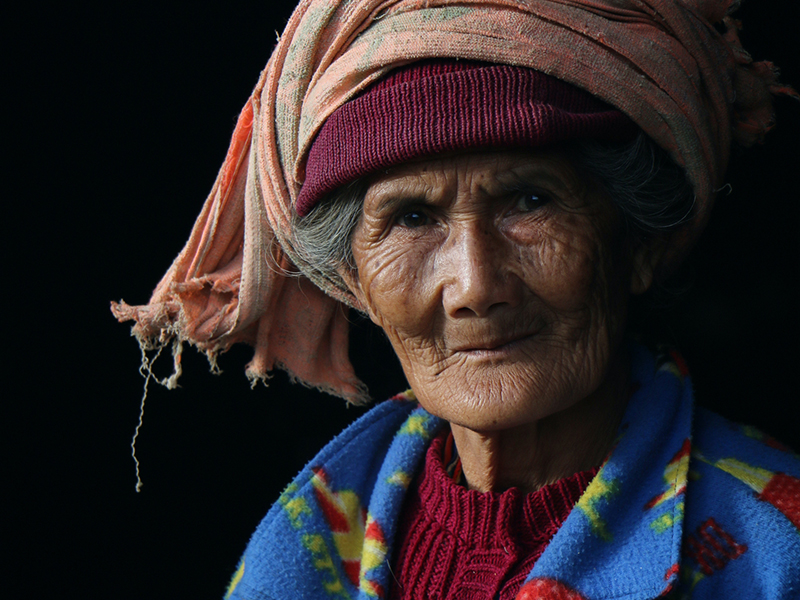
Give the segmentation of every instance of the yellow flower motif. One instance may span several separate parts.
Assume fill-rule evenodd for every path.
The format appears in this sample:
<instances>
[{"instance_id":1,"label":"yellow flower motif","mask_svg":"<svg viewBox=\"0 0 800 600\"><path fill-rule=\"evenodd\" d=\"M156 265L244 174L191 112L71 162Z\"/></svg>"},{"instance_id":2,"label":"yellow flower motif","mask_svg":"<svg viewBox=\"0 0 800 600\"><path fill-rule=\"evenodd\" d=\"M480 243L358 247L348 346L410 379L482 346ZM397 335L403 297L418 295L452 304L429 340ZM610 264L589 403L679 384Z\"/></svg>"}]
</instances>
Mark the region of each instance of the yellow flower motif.
<instances>
[{"instance_id":1,"label":"yellow flower motif","mask_svg":"<svg viewBox=\"0 0 800 600\"><path fill-rule=\"evenodd\" d=\"M411 478L409 474L401 470L399 470L394 473L387 479L387 483L399 486L403 488L407 488L411 482Z\"/></svg>"},{"instance_id":2,"label":"yellow flower motif","mask_svg":"<svg viewBox=\"0 0 800 600\"><path fill-rule=\"evenodd\" d=\"M614 480L607 481L603 476L604 472L602 469L589 485L576 506L576 508L582 511L590 522L592 531L595 535L608 542L612 541L612 537L605 522L600 515L598 509L598 505L601 501L606 500L619 492L619 488L618 483Z\"/></svg>"},{"instance_id":3,"label":"yellow flower motif","mask_svg":"<svg viewBox=\"0 0 800 600\"><path fill-rule=\"evenodd\" d=\"M322 582L325 589L329 594L339 596L349 600L350 596L345 589L338 575L331 556L323 537L318 534L307 534L302 537L302 544L311 552L313 560L312 564L318 570L326 574L327 578Z\"/></svg>"},{"instance_id":4,"label":"yellow flower motif","mask_svg":"<svg viewBox=\"0 0 800 600\"><path fill-rule=\"evenodd\" d=\"M413 415L408 418L399 431L399 435L418 435L426 439L430 436L425 427L429 419L428 415L417 414L419 415Z\"/></svg>"}]
</instances>

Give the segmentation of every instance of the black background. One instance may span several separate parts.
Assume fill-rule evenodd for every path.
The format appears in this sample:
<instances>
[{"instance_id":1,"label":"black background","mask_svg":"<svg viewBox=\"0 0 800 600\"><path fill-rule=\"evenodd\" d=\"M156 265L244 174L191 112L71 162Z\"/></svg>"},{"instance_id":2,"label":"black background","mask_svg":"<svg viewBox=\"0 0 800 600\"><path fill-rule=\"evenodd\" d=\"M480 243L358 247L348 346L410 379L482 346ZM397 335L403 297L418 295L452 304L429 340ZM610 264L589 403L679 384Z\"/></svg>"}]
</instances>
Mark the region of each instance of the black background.
<instances>
[{"instance_id":1,"label":"black background","mask_svg":"<svg viewBox=\"0 0 800 600\"><path fill-rule=\"evenodd\" d=\"M4 495L3 546L12 554L3 586L6 597L212 598L220 597L251 532L283 487L325 441L363 411L289 383L277 373L269 386L251 391L243 373L250 351L237 347L221 358L222 377L209 374L203 357L187 351L181 388L172 392L151 385L138 450L145 487L137 495L129 444L137 420L142 387L137 344L108 312L111 298L143 303L184 242L224 156L235 120L292 9L285 2L171 2L160 5L109 3L30 4L26 13L9 14L4 89L5 171L3 232L5 245L4 312L7 351L4 360ZM693 372L699 401L733 419L755 424L795 447L800 447L799 337L800 196L798 192L800 103L778 100L778 126L766 144L733 161L729 177L733 193L718 200L711 223L676 286L689 287L651 327L660 338L681 348ZM756 59L770 58L783 67L784 79L800 88L800 66L790 0L763 0L745 5L743 40ZM403 379L379 332L357 323L351 355L377 399L402 389Z\"/></svg>"}]
</instances>

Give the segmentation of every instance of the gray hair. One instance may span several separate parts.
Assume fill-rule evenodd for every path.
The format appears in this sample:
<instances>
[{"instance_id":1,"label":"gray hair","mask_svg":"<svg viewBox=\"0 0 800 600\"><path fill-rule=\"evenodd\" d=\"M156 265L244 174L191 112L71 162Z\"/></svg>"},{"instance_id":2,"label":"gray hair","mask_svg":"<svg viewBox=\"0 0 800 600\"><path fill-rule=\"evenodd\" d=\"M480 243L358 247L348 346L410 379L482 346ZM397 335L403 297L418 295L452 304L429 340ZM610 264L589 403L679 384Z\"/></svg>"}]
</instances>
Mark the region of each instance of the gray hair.
<instances>
[{"instance_id":1,"label":"gray hair","mask_svg":"<svg viewBox=\"0 0 800 600\"><path fill-rule=\"evenodd\" d=\"M634 241L646 241L654 234L670 232L690 219L695 200L693 188L683 168L676 164L666 152L641 131L636 139L629 143L621 144L608 143L589 139L576 142L568 147L568 152L577 170L596 184L616 206L628 227L628 233Z\"/></svg>"},{"instance_id":2,"label":"gray hair","mask_svg":"<svg viewBox=\"0 0 800 600\"><path fill-rule=\"evenodd\" d=\"M694 201L694 192L684 170L671 159L668 154L641 132L634 141L622 144L607 143L589 139L572 142L565 148L578 172L598 186L615 204L626 224L628 236L635 242L645 243L653 234L666 233L678 227L690 218ZM363 201L367 191L369 178L363 177L340 188L324 199L305 217L293 216L293 246L302 259L304 270L312 269L315 275L333 282L344 290L348 289L340 274L341 270L355 270L355 264L352 251L352 235L361 218Z\"/></svg>"},{"instance_id":3,"label":"gray hair","mask_svg":"<svg viewBox=\"0 0 800 600\"><path fill-rule=\"evenodd\" d=\"M312 270L317 278L324 279L332 282L343 291L348 289L340 273L342 269L355 270L356 266L352 250L352 235L361 218L363 203L368 187L368 177L363 177L338 189L319 202L307 216L301 218L294 212L292 218L293 248L300 257L303 271Z\"/></svg>"}]
</instances>

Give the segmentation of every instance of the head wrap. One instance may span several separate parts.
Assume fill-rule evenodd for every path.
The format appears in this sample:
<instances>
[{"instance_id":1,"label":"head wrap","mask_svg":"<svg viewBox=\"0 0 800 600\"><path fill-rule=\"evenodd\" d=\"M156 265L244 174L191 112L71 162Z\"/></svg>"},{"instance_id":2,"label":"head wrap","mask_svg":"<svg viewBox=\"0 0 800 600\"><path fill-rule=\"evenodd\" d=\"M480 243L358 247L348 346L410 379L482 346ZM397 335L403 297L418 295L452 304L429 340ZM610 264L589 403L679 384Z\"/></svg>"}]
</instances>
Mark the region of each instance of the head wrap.
<instances>
[{"instance_id":1,"label":"head wrap","mask_svg":"<svg viewBox=\"0 0 800 600\"><path fill-rule=\"evenodd\" d=\"M265 378L276 365L304 383L355 401L366 397L348 359L348 325L345 305L358 306L353 295L305 267L291 245L291 214L305 177L306 156L317 133L333 112L396 67L430 58L455 58L532 68L575 85L625 113L687 171L697 197L691 221L674 234L662 265L664 271L679 262L707 220L715 189L720 186L733 140L745 146L761 140L772 124L771 95L796 93L778 84L772 64L753 62L737 40L738 25L728 14L736 0L465 0L454 5L449 0L301 0L238 120L228 154L188 242L154 292L148 306L111 305L118 320L136 320L133 331L144 349L172 342L178 376L181 342L188 341L212 357L239 341L256 347L246 373L254 380Z\"/></svg>"}]
</instances>

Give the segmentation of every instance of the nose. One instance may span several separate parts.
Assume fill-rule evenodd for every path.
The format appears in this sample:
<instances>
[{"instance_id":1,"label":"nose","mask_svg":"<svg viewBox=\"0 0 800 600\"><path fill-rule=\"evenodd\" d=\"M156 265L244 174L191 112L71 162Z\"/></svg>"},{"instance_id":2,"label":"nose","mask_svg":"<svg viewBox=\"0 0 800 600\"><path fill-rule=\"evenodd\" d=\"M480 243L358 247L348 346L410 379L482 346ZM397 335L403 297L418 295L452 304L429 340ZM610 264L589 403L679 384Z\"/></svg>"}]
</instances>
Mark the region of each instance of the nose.
<instances>
[{"instance_id":1,"label":"nose","mask_svg":"<svg viewBox=\"0 0 800 600\"><path fill-rule=\"evenodd\" d=\"M440 266L444 275L442 298L444 308L449 316L459 318L474 316L485 317L495 310L505 307L515 307L522 301L523 283L512 266L517 262L513 254L513 245L491 226L479 220L452 227L443 249L443 259Z\"/></svg>"}]
</instances>

